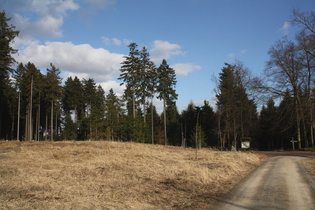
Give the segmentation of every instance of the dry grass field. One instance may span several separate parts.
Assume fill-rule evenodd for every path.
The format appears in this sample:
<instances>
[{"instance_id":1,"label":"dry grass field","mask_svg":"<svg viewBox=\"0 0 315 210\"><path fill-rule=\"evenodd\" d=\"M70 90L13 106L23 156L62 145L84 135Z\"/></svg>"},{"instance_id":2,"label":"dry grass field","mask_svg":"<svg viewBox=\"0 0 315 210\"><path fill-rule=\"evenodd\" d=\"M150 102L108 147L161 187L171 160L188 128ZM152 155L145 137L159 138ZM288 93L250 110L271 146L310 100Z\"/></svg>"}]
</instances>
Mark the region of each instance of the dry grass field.
<instances>
[{"instance_id":1,"label":"dry grass field","mask_svg":"<svg viewBox=\"0 0 315 210\"><path fill-rule=\"evenodd\" d=\"M311 178L315 181L315 159L313 158L311 159L309 159L302 161L303 165L308 172Z\"/></svg>"},{"instance_id":2,"label":"dry grass field","mask_svg":"<svg viewBox=\"0 0 315 210\"><path fill-rule=\"evenodd\" d=\"M8 142L0 141L0 209L186 209L203 209L210 208L214 201L221 195L229 191L236 183L264 160L267 156L249 152L223 152L206 149L199 150L197 161L195 157L195 149L143 144L101 141L71 142Z\"/></svg>"}]
</instances>

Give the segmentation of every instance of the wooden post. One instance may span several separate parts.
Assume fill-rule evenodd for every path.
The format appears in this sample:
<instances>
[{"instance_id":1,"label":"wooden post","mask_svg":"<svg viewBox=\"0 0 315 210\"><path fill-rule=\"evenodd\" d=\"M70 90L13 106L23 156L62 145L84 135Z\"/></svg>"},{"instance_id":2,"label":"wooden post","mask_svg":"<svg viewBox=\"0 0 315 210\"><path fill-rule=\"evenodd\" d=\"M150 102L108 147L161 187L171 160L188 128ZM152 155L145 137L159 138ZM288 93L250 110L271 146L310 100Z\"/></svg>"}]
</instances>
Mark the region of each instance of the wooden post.
<instances>
[{"instance_id":1,"label":"wooden post","mask_svg":"<svg viewBox=\"0 0 315 210\"><path fill-rule=\"evenodd\" d=\"M293 150L294 152L295 150L295 143L298 141L294 140L293 136L291 141Z\"/></svg>"}]
</instances>

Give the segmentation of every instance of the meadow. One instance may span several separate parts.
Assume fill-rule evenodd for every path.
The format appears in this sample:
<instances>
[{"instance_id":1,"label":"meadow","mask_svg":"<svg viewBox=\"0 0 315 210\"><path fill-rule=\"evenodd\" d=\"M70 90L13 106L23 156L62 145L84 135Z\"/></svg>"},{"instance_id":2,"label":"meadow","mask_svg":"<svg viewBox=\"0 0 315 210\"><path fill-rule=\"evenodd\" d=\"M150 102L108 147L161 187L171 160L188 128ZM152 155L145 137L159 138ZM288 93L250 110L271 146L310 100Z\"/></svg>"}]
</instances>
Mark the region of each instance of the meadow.
<instances>
[{"instance_id":1,"label":"meadow","mask_svg":"<svg viewBox=\"0 0 315 210\"><path fill-rule=\"evenodd\" d=\"M210 208L218 198L228 192L245 176L268 157L264 155L252 152L217 151L209 149L198 150L198 160L195 155L195 149L146 144L103 141L93 141L35 142L0 141L0 209L186 209L200 209Z\"/></svg>"}]
</instances>

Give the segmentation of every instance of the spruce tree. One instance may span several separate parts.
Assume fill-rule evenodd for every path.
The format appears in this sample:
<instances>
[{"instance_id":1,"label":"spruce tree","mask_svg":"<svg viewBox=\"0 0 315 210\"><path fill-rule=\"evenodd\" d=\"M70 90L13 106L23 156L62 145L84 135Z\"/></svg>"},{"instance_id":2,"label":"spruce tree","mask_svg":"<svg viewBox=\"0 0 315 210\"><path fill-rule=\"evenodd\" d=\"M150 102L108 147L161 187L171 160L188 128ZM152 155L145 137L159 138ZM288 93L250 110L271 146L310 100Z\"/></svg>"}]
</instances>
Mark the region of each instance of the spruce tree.
<instances>
[{"instance_id":1,"label":"spruce tree","mask_svg":"<svg viewBox=\"0 0 315 210\"><path fill-rule=\"evenodd\" d=\"M120 124L122 120L123 108L122 109L123 105L122 102L116 94L114 93L113 89L110 89L108 94L106 96L105 109L106 123L107 121L106 127L107 125L107 139L110 140L119 140L120 138L119 132L121 127Z\"/></svg>"},{"instance_id":2,"label":"spruce tree","mask_svg":"<svg viewBox=\"0 0 315 210\"><path fill-rule=\"evenodd\" d=\"M135 120L136 114L136 84L138 80L140 68L140 61L139 57L140 53L138 49L137 50L138 45L137 44L133 42L134 43L130 43L128 47L129 47L130 51L128 56L124 56L125 60L122 64L120 71L121 71L120 77L117 79L122 80L121 86L123 84L127 85L126 86L125 95L126 100L130 103L131 100L132 108L132 115L134 120Z\"/></svg>"},{"instance_id":3,"label":"spruce tree","mask_svg":"<svg viewBox=\"0 0 315 210\"><path fill-rule=\"evenodd\" d=\"M17 53L17 50L12 48L11 44L16 36L18 36L19 32L15 30L15 26L8 24L11 18L7 18L5 13L3 10L0 14L0 139L6 139L9 135L12 129L9 122L13 121L13 116L9 114L13 112L11 104L13 103L10 96L11 96L12 83L10 80L10 74L14 70L10 67L15 63L15 59L11 55Z\"/></svg>"},{"instance_id":4,"label":"spruce tree","mask_svg":"<svg viewBox=\"0 0 315 210\"><path fill-rule=\"evenodd\" d=\"M157 91L158 95L157 97L161 100L163 100L163 104L164 124L164 137L165 145L169 144L168 143L167 134L167 116L166 112L167 104L170 104L177 99L177 96L175 88L176 84L176 77L175 70L168 65L165 59L164 58L162 62L160 65L157 70Z\"/></svg>"},{"instance_id":5,"label":"spruce tree","mask_svg":"<svg viewBox=\"0 0 315 210\"><path fill-rule=\"evenodd\" d=\"M44 84L46 100L50 107L50 111L47 110L47 116L46 116L48 119L48 113L50 113L50 139L54 141L54 135L55 133L57 137L58 135L58 125L59 117L61 114L60 106L59 102L61 98L62 94L62 90L60 73L60 69L56 67L52 64L50 64L50 68L47 69L47 73L45 79L45 86ZM54 118L56 123L57 122L54 127Z\"/></svg>"}]
</instances>

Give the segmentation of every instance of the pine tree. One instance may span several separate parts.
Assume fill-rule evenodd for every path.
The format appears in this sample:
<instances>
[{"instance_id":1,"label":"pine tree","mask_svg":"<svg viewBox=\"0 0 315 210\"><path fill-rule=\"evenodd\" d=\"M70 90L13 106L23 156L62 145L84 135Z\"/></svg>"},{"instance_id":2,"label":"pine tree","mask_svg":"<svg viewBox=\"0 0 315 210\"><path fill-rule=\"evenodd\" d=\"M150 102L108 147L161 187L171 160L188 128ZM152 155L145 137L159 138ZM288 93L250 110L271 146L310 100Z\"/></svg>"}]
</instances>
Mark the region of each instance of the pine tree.
<instances>
[{"instance_id":1,"label":"pine tree","mask_svg":"<svg viewBox=\"0 0 315 210\"><path fill-rule=\"evenodd\" d=\"M220 129L219 133L222 133L222 138L227 140L227 146L230 147L231 145L231 138L230 138L233 133L233 125L237 125L235 123L235 117L237 116L234 116L235 104L234 105L235 97L234 91L235 89L233 67L232 65L225 63L226 67L222 68L222 72L218 75L220 75L219 79L220 81L219 87L220 93L216 95L217 99L217 103L218 111L221 115L222 131Z\"/></svg>"},{"instance_id":2,"label":"pine tree","mask_svg":"<svg viewBox=\"0 0 315 210\"><path fill-rule=\"evenodd\" d=\"M267 104L267 107L263 106L261 111L260 113L260 117L259 122L261 131L260 134L260 141L259 143L260 149L265 150L270 150L276 148L275 144L276 138L276 131L280 129L277 125L277 109L273 100L271 99L270 98Z\"/></svg>"},{"instance_id":3,"label":"pine tree","mask_svg":"<svg viewBox=\"0 0 315 210\"><path fill-rule=\"evenodd\" d=\"M218 116L219 116L220 123L218 127L220 130L218 131L221 139L227 139L227 146L237 149L240 144L239 139L243 137L249 137L249 135L253 135L254 126L257 119L256 106L253 100L249 100L247 92L244 83L244 78L246 75L246 73L241 65L236 64L232 65L226 63L224 68L222 68L222 73L220 73L220 78L219 91L220 91L217 95Z\"/></svg>"},{"instance_id":4,"label":"pine tree","mask_svg":"<svg viewBox=\"0 0 315 210\"><path fill-rule=\"evenodd\" d=\"M217 144L217 142L215 134L216 123L215 114L212 107L209 105L209 101L206 101L205 99L204 104L201 108L201 114L200 118L201 123L201 127L204 133L205 139L205 144L209 146L216 146Z\"/></svg>"},{"instance_id":5,"label":"pine tree","mask_svg":"<svg viewBox=\"0 0 315 210\"><path fill-rule=\"evenodd\" d=\"M143 116L144 126L146 126L146 110L147 100L148 98L153 96L154 92L154 88L156 77L156 68L153 62L150 60L148 51L147 50L144 46L140 52L139 69L137 80L136 83L136 97L139 98L143 106Z\"/></svg>"},{"instance_id":6,"label":"pine tree","mask_svg":"<svg viewBox=\"0 0 315 210\"><path fill-rule=\"evenodd\" d=\"M10 46L15 37L18 36L19 32L15 30L15 26L9 24L10 18L7 18L5 13L3 10L0 14L0 139L6 139L12 131L10 123L13 119L11 114L13 110L12 109L13 107L9 104L13 104L12 97L12 83L10 80L10 74L14 70L10 67L15 63L15 59L11 55L17 53L17 49L14 49Z\"/></svg>"},{"instance_id":7,"label":"pine tree","mask_svg":"<svg viewBox=\"0 0 315 210\"><path fill-rule=\"evenodd\" d=\"M180 146L181 144L181 134L180 117L178 112L177 107L175 102L171 102L173 103L167 105L166 114L167 112L167 130L168 144L176 146Z\"/></svg>"},{"instance_id":8,"label":"pine tree","mask_svg":"<svg viewBox=\"0 0 315 210\"><path fill-rule=\"evenodd\" d=\"M196 122L196 115L195 104L191 101L188 105L186 109L182 111L181 117L181 121L182 125L181 124L182 134L182 146L184 146L193 147L195 143L193 138L193 132L195 128Z\"/></svg>"},{"instance_id":9,"label":"pine tree","mask_svg":"<svg viewBox=\"0 0 315 210\"><path fill-rule=\"evenodd\" d=\"M35 65L29 62L24 66L21 62L17 68L14 72L13 77L15 80L15 86L20 96L17 102L20 106L19 105L17 124L18 124L17 139L22 139L19 137L24 136L24 140L34 140L32 139L40 140L41 129L40 128L43 124L42 116L41 114L43 109L43 93L44 77L41 73L39 69L37 69Z\"/></svg>"},{"instance_id":10,"label":"pine tree","mask_svg":"<svg viewBox=\"0 0 315 210\"><path fill-rule=\"evenodd\" d=\"M167 120L166 108L167 104L172 104L173 101L177 99L177 96L175 88L176 84L176 77L175 70L170 67L167 63L165 59L164 58L161 64L157 70L157 91L158 95L157 97L161 100L163 100L163 104L164 122L164 138L166 146L168 143L167 135L167 131L166 118Z\"/></svg>"},{"instance_id":11,"label":"pine tree","mask_svg":"<svg viewBox=\"0 0 315 210\"><path fill-rule=\"evenodd\" d=\"M45 84L44 89L45 87L45 93L47 104L51 105L50 106L50 139L54 141L54 135L55 133L57 137L58 135L58 114L61 115L60 105L59 102L62 96L62 89L61 84L60 69L55 67L53 64L50 64L50 68L47 69L47 73L45 79ZM57 122L54 127L54 112L55 114L55 122ZM48 119L48 111L46 116Z\"/></svg>"},{"instance_id":12,"label":"pine tree","mask_svg":"<svg viewBox=\"0 0 315 210\"><path fill-rule=\"evenodd\" d=\"M63 111L65 115L64 122L64 126L63 135L62 135L64 139L68 137L72 139L76 140L80 137L78 137L79 133L79 125L82 119L84 111L83 85L78 77L74 77L74 80L72 77L68 77L64 84L62 98L62 105Z\"/></svg>"},{"instance_id":13,"label":"pine tree","mask_svg":"<svg viewBox=\"0 0 315 210\"><path fill-rule=\"evenodd\" d=\"M93 99L92 104L91 121L92 121L91 126L92 126L91 131L91 138L95 140L99 140L103 138L105 136L103 135L105 132L105 107L106 109L105 102L105 92L101 86L99 84L96 89L95 96Z\"/></svg>"},{"instance_id":14,"label":"pine tree","mask_svg":"<svg viewBox=\"0 0 315 210\"><path fill-rule=\"evenodd\" d=\"M88 78L90 79L83 79L82 83L83 85L83 94L84 110L83 108L84 115L80 125L81 135L82 139L90 139L92 138L91 133L92 135L92 120L91 116L93 111L94 106L93 108L94 103L97 103L96 98L96 84L94 80L95 79Z\"/></svg>"},{"instance_id":15,"label":"pine tree","mask_svg":"<svg viewBox=\"0 0 315 210\"><path fill-rule=\"evenodd\" d=\"M126 101L127 110L128 114L128 120L127 118L128 123L131 123L132 125L131 139L134 140L136 139L138 135L136 135L137 131L136 132L137 116L137 108L138 103L136 100L136 95L138 86L137 83L141 82L140 75L141 77L140 70L141 72L140 57L140 53L138 49L137 50L138 45L134 42L129 44L129 55L124 57L126 59L125 60L122 64L120 71L121 71L120 77L118 79L122 81L121 85L125 84L126 88L124 93L124 97ZM127 126L130 127L130 125Z\"/></svg>"},{"instance_id":16,"label":"pine tree","mask_svg":"<svg viewBox=\"0 0 315 210\"><path fill-rule=\"evenodd\" d=\"M80 80L76 76L73 80L70 76L65 82L65 84L63 90L63 96L62 100L63 108L64 112L66 113L74 111L74 122L76 123L81 119L83 112L84 108L83 93L83 86Z\"/></svg>"},{"instance_id":17,"label":"pine tree","mask_svg":"<svg viewBox=\"0 0 315 210\"><path fill-rule=\"evenodd\" d=\"M110 89L108 94L106 96L105 110L106 115L107 129L107 139L110 140L119 140L120 138L119 134L120 128L120 124L122 120L123 110L123 105L121 100L116 95L113 90L114 89Z\"/></svg>"},{"instance_id":18,"label":"pine tree","mask_svg":"<svg viewBox=\"0 0 315 210\"><path fill-rule=\"evenodd\" d=\"M135 97L136 91L136 82L137 84L140 68L140 61L139 57L140 53L138 49L137 50L138 45L134 42L129 44L129 50L130 48L129 56L124 56L125 60L122 64L120 71L121 71L120 77L117 79L122 80L122 81L121 85L126 83L125 97L128 102L131 101L132 107L132 115L134 120L136 116L136 95Z\"/></svg>"}]
</instances>

